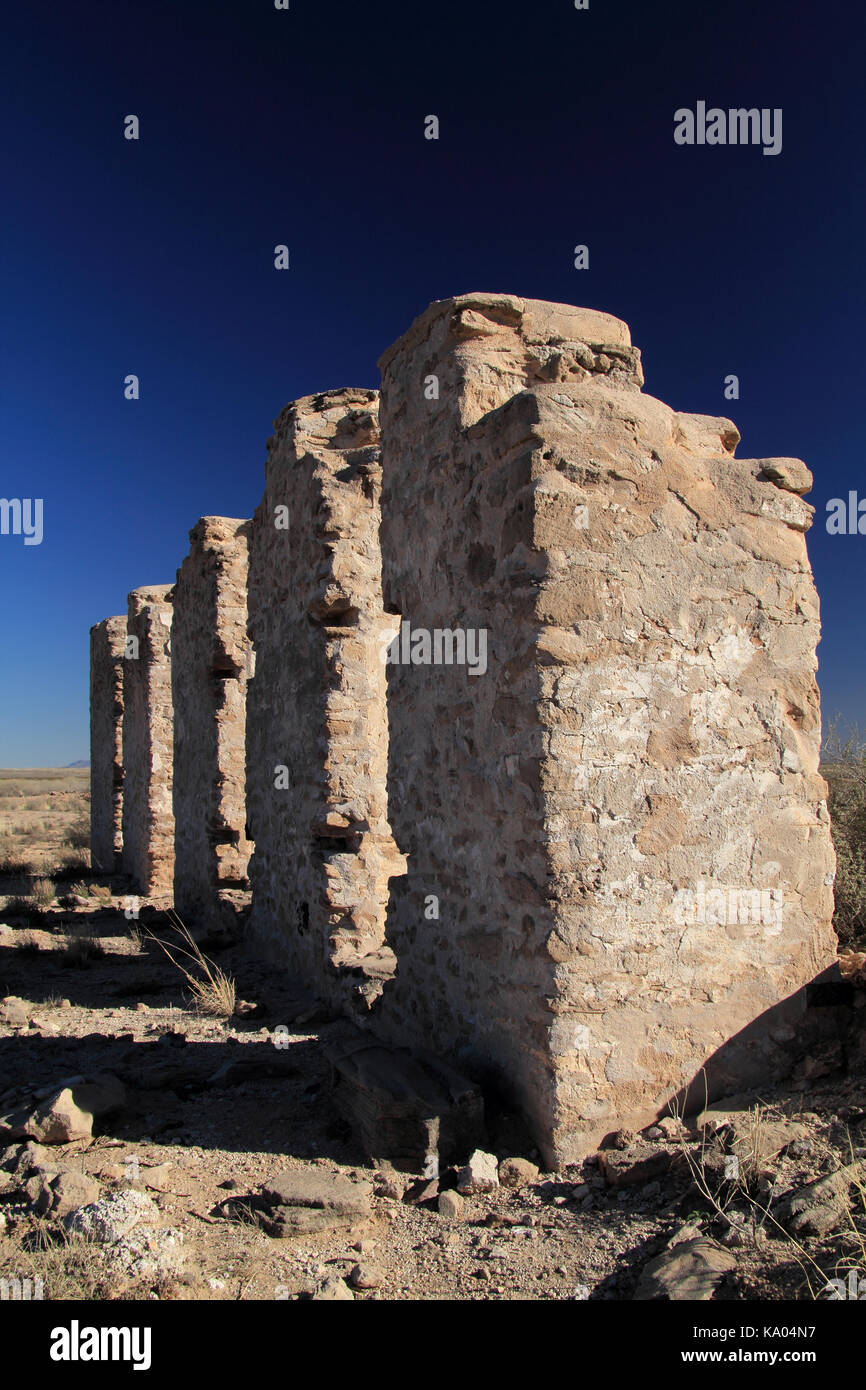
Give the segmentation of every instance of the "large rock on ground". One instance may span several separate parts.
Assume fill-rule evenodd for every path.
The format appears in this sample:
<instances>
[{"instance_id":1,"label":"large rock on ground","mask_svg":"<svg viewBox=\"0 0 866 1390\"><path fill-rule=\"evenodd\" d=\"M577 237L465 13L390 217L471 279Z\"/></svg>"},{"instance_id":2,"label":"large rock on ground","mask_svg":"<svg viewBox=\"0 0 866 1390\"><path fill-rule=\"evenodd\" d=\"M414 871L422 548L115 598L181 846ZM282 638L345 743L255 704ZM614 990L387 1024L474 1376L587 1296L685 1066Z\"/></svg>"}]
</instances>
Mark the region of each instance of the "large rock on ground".
<instances>
[{"instance_id":1,"label":"large rock on ground","mask_svg":"<svg viewBox=\"0 0 866 1390\"><path fill-rule=\"evenodd\" d=\"M335 1104L358 1137L371 1160L388 1159L396 1168L433 1177L442 1167L475 1148L484 1138L484 1108L480 1088L447 1064L425 1052L391 1047L356 1030L343 1029L324 1049L332 1068L332 1093Z\"/></svg>"},{"instance_id":2,"label":"large rock on ground","mask_svg":"<svg viewBox=\"0 0 866 1390\"><path fill-rule=\"evenodd\" d=\"M862 1182L866 1176L866 1164L857 1162L847 1165L833 1173L807 1185L782 1199L773 1209L773 1216L793 1235L823 1236L839 1228L845 1220L848 1209L848 1196L851 1185L856 1182Z\"/></svg>"},{"instance_id":3,"label":"large rock on ground","mask_svg":"<svg viewBox=\"0 0 866 1390\"><path fill-rule=\"evenodd\" d=\"M88 1139L92 1136L93 1114L76 1105L73 1090L66 1088L37 1108L27 1123L27 1133L40 1144L65 1144L77 1140Z\"/></svg>"},{"instance_id":4,"label":"large rock on ground","mask_svg":"<svg viewBox=\"0 0 866 1390\"><path fill-rule=\"evenodd\" d=\"M495 1155L476 1149L471 1155L467 1164L460 1170L457 1180L457 1189L461 1194L468 1195L492 1192L499 1187L498 1165Z\"/></svg>"},{"instance_id":5,"label":"large rock on ground","mask_svg":"<svg viewBox=\"0 0 866 1390\"><path fill-rule=\"evenodd\" d=\"M737 1267L735 1258L705 1237L679 1243L649 1262L642 1273L633 1298L638 1301L658 1300L677 1301L707 1301L711 1299L724 1278Z\"/></svg>"},{"instance_id":6,"label":"large rock on ground","mask_svg":"<svg viewBox=\"0 0 866 1390\"><path fill-rule=\"evenodd\" d=\"M340 1176L317 1171L296 1170L281 1174L264 1185L262 1191L262 1201L269 1210L262 1220L266 1230L278 1237L315 1234L339 1228L350 1228L370 1216L372 1185L366 1182L356 1183Z\"/></svg>"},{"instance_id":7,"label":"large rock on ground","mask_svg":"<svg viewBox=\"0 0 866 1390\"><path fill-rule=\"evenodd\" d=\"M49 1215L57 1219L62 1219L80 1208L95 1204L101 1195L98 1181L82 1171L67 1169L60 1172L56 1177L43 1179L42 1190L36 1209L42 1214Z\"/></svg>"}]
</instances>

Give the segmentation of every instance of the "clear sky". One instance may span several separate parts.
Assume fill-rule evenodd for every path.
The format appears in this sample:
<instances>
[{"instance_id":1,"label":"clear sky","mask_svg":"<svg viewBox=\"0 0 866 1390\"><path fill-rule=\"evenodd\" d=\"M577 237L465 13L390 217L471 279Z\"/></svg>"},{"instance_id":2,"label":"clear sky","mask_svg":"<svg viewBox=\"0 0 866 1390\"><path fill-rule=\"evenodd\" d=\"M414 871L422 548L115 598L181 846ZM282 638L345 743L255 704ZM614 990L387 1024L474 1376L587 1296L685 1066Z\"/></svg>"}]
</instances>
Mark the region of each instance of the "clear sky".
<instances>
[{"instance_id":1,"label":"clear sky","mask_svg":"<svg viewBox=\"0 0 866 1390\"><path fill-rule=\"evenodd\" d=\"M0 497L44 499L42 545L0 534L0 766L63 764L88 755L88 640L92 623L124 610L130 588L173 580L200 514L251 515L262 491L265 440L286 401L322 388L378 385L377 356L433 298L485 289L587 305L624 317L643 352L648 391L678 409L733 417L743 434L740 457L801 456L815 473L816 521L808 539L825 620L820 672L825 718L863 719L866 536L826 533L826 500L866 490L863 451L864 8L845 0L806 6L774 0L595 0L582 12L569 0L344 3L292 0L286 12L267 0L83 0L77 5L7 7L0 61L2 220L0 227ZM783 148L676 145L674 112L697 105L783 109ZM290 246L290 270L274 270L274 245ZM140 377L140 400L124 400L124 377ZM574 245L589 246L589 270L574 269ZM724 400L725 376L739 376L740 400ZM140 140L124 139L124 117L139 116ZM440 117L439 141L423 138L428 114Z\"/></svg>"}]
</instances>

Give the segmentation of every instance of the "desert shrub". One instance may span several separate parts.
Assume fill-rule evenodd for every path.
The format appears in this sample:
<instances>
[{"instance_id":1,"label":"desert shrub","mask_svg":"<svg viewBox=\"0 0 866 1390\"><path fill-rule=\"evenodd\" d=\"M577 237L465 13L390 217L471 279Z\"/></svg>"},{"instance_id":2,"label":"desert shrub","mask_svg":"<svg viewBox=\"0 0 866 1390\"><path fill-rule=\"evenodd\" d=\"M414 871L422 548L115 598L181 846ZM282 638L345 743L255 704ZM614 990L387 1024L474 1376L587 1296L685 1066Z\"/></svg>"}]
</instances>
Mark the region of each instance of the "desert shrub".
<instances>
[{"instance_id":1,"label":"desert shrub","mask_svg":"<svg viewBox=\"0 0 866 1390\"><path fill-rule=\"evenodd\" d=\"M65 842L72 850L85 851L89 849L90 841L90 828L88 819L81 818L72 825L67 832Z\"/></svg>"},{"instance_id":2,"label":"desert shrub","mask_svg":"<svg viewBox=\"0 0 866 1390\"><path fill-rule=\"evenodd\" d=\"M40 954L40 949L38 941L33 932L28 930L16 933L15 942L15 946L18 953L24 956L36 956Z\"/></svg>"},{"instance_id":3,"label":"desert shrub","mask_svg":"<svg viewBox=\"0 0 866 1390\"><path fill-rule=\"evenodd\" d=\"M63 966L75 968L88 968L92 961L105 957L105 949L100 939L87 929L81 929L72 932L67 938L61 961Z\"/></svg>"},{"instance_id":4,"label":"desert shrub","mask_svg":"<svg viewBox=\"0 0 866 1390\"><path fill-rule=\"evenodd\" d=\"M53 902L56 895L53 882L47 878L41 878L34 881L32 891L32 896L37 905L41 908L47 907Z\"/></svg>"},{"instance_id":5,"label":"desert shrub","mask_svg":"<svg viewBox=\"0 0 866 1390\"><path fill-rule=\"evenodd\" d=\"M41 909L31 897L17 896L8 900L3 911L4 918L25 918L32 919L41 917Z\"/></svg>"},{"instance_id":6,"label":"desert shrub","mask_svg":"<svg viewBox=\"0 0 866 1390\"><path fill-rule=\"evenodd\" d=\"M55 870L54 877L64 881L77 880L90 871L89 859L81 854L77 854L66 858L64 862Z\"/></svg>"},{"instance_id":7,"label":"desert shrub","mask_svg":"<svg viewBox=\"0 0 866 1390\"><path fill-rule=\"evenodd\" d=\"M0 877L17 879L28 877L33 869L30 861L4 851L0 851Z\"/></svg>"}]
</instances>

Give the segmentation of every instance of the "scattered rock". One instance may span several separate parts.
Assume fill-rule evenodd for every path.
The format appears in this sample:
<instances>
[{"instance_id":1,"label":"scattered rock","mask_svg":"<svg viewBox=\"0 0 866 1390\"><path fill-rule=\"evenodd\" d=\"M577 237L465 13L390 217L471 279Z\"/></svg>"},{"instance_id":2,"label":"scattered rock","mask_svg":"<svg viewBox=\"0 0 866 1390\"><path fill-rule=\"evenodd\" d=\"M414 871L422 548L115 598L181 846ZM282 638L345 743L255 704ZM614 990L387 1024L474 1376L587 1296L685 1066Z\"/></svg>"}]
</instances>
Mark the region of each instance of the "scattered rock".
<instances>
[{"instance_id":1,"label":"scattered rock","mask_svg":"<svg viewBox=\"0 0 866 1390\"><path fill-rule=\"evenodd\" d=\"M92 1137L93 1114L78 1107L71 1089L65 1088L48 1101L44 1102L28 1119L26 1128L29 1135L42 1144L64 1144L81 1139L88 1139Z\"/></svg>"},{"instance_id":2,"label":"scattered rock","mask_svg":"<svg viewBox=\"0 0 866 1390\"><path fill-rule=\"evenodd\" d=\"M49 1181L43 1181L43 1193L37 1208L43 1214L48 1214L58 1219L62 1219L82 1207L96 1203L101 1195L98 1181L82 1171L70 1169L65 1169Z\"/></svg>"},{"instance_id":3,"label":"scattered rock","mask_svg":"<svg viewBox=\"0 0 866 1390\"><path fill-rule=\"evenodd\" d=\"M335 1276L329 1276L319 1282L312 1296L314 1301L350 1301L354 1300L354 1295L342 1278Z\"/></svg>"},{"instance_id":4,"label":"scattered rock","mask_svg":"<svg viewBox=\"0 0 866 1390\"><path fill-rule=\"evenodd\" d=\"M598 1156L600 1168L608 1185L615 1188L642 1185L668 1173L678 1155L676 1151L640 1140L623 1152L614 1149L600 1151Z\"/></svg>"},{"instance_id":5,"label":"scattered rock","mask_svg":"<svg viewBox=\"0 0 866 1390\"><path fill-rule=\"evenodd\" d=\"M498 1166L496 1156L476 1148L468 1162L459 1172L457 1183L458 1192L465 1195L472 1195L494 1191L499 1185Z\"/></svg>"},{"instance_id":6,"label":"scattered rock","mask_svg":"<svg viewBox=\"0 0 866 1390\"><path fill-rule=\"evenodd\" d=\"M31 1174L49 1174L53 1177L58 1173L59 1167L56 1161L56 1155L49 1149L37 1144L31 1140L24 1144L5 1151L3 1166L20 1178L25 1178Z\"/></svg>"},{"instance_id":7,"label":"scattered rock","mask_svg":"<svg viewBox=\"0 0 866 1390\"><path fill-rule=\"evenodd\" d=\"M739 1158L740 1165L748 1170L759 1171L793 1142L805 1139L808 1134L806 1126L793 1121L781 1120L765 1120L752 1112L751 1118L747 1115L737 1117L731 1124L731 1153Z\"/></svg>"},{"instance_id":8,"label":"scattered rock","mask_svg":"<svg viewBox=\"0 0 866 1390\"><path fill-rule=\"evenodd\" d=\"M27 1009L22 1001L16 997L10 995L0 1003L0 1021L10 1027L28 1027L29 1015Z\"/></svg>"},{"instance_id":9,"label":"scattered rock","mask_svg":"<svg viewBox=\"0 0 866 1390\"><path fill-rule=\"evenodd\" d=\"M356 1264L350 1273L349 1280L353 1287L360 1289L374 1289L380 1287L384 1280L383 1272L378 1266L372 1263Z\"/></svg>"},{"instance_id":10,"label":"scattered rock","mask_svg":"<svg viewBox=\"0 0 866 1390\"><path fill-rule=\"evenodd\" d=\"M803 1187L784 1198L774 1206L773 1215L793 1235L825 1236L843 1224L848 1210L848 1194L851 1183L862 1182L866 1173L866 1164L855 1162Z\"/></svg>"},{"instance_id":11,"label":"scattered rock","mask_svg":"<svg viewBox=\"0 0 866 1390\"><path fill-rule=\"evenodd\" d=\"M538 1180L539 1172L538 1166L525 1159L517 1157L513 1157L502 1160L498 1167L498 1176L501 1186L512 1189L520 1189Z\"/></svg>"},{"instance_id":12,"label":"scattered rock","mask_svg":"<svg viewBox=\"0 0 866 1390\"><path fill-rule=\"evenodd\" d=\"M330 1175L324 1172L306 1172L298 1170L283 1173L263 1186L261 1200L269 1209L261 1219L261 1223L270 1235L279 1238L314 1234L339 1228L350 1228L370 1215L372 1187L368 1182L355 1183L338 1175Z\"/></svg>"},{"instance_id":13,"label":"scattered rock","mask_svg":"<svg viewBox=\"0 0 866 1390\"><path fill-rule=\"evenodd\" d=\"M63 1221L69 1231L89 1236L101 1244L112 1244L121 1240L136 1226L145 1221L155 1224L159 1221L159 1211L154 1201L148 1196L133 1189L128 1189L107 1196L74 1212Z\"/></svg>"},{"instance_id":14,"label":"scattered rock","mask_svg":"<svg viewBox=\"0 0 866 1390\"><path fill-rule=\"evenodd\" d=\"M464 1219L465 1211L465 1203L463 1198L458 1192L450 1190L439 1193L438 1202L438 1210L440 1215L449 1220L459 1221Z\"/></svg>"},{"instance_id":15,"label":"scattered rock","mask_svg":"<svg viewBox=\"0 0 866 1390\"><path fill-rule=\"evenodd\" d=\"M402 1201L407 1185L406 1179L393 1170L386 1170L376 1174L375 1179L375 1189L376 1195L394 1201Z\"/></svg>"},{"instance_id":16,"label":"scattered rock","mask_svg":"<svg viewBox=\"0 0 866 1390\"><path fill-rule=\"evenodd\" d=\"M149 1278L178 1273L184 1259L183 1243L184 1237L182 1231L175 1227L163 1228L137 1226L131 1233L106 1248L106 1263L112 1272L130 1279Z\"/></svg>"},{"instance_id":17,"label":"scattered rock","mask_svg":"<svg viewBox=\"0 0 866 1390\"><path fill-rule=\"evenodd\" d=\"M353 1215L368 1215L370 1210L371 1185L365 1182L355 1183L339 1175L333 1175L320 1171L313 1172L297 1170L283 1173L262 1186L262 1195L266 1202L276 1205L290 1207L294 1206L332 1210L338 1214Z\"/></svg>"},{"instance_id":18,"label":"scattered rock","mask_svg":"<svg viewBox=\"0 0 866 1390\"><path fill-rule=\"evenodd\" d=\"M403 1204L416 1206L436 1199L439 1193L439 1184L438 1179L419 1179L408 1186L403 1196Z\"/></svg>"},{"instance_id":19,"label":"scattered rock","mask_svg":"<svg viewBox=\"0 0 866 1390\"><path fill-rule=\"evenodd\" d=\"M634 1294L634 1300L709 1301L725 1276L736 1268L735 1258L706 1237L681 1242L667 1249L645 1266Z\"/></svg>"}]
</instances>

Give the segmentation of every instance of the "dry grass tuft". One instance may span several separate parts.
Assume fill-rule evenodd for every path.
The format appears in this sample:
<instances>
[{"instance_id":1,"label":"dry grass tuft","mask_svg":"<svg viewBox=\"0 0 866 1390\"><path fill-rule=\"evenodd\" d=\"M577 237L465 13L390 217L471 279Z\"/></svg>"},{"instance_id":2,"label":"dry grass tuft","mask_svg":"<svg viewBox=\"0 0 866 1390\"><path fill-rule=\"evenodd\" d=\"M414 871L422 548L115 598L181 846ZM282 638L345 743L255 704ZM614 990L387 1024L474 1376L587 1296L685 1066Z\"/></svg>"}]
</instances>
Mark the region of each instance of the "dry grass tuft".
<instances>
[{"instance_id":1,"label":"dry grass tuft","mask_svg":"<svg viewBox=\"0 0 866 1390\"><path fill-rule=\"evenodd\" d=\"M37 939L32 931L27 930L16 934L14 945L17 951L24 956L36 956L40 954L40 947Z\"/></svg>"},{"instance_id":2,"label":"dry grass tuft","mask_svg":"<svg viewBox=\"0 0 866 1390\"><path fill-rule=\"evenodd\" d=\"M47 878L39 878L34 881L32 891L32 896L37 905L41 908L45 908L51 905L54 900L56 895L55 886L51 879Z\"/></svg>"},{"instance_id":3,"label":"dry grass tuft","mask_svg":"<svg viewBox=\"0 0 866 1390\"><path fill-rule=\"evenodd\" d=\"M232 1016L236 1001L236 985L234 979L203 954L187 928L175 913L169 912L168 916L175 931L185 944L182 946L174 942L171 947L151 932L146 933L148 938L155 941L185 978L192 994L194 1006L199 1012L209 1016L224 1018ZM173 951L191 961L195 974L176 958Z\"/></svg>"},{"instance_id":4,"label":"dry grass tuft","mask_svg":"<svg viewBox=\"0 0 866 1390\"><path fill-rule=\"evenodd\" d=\"M0 1278L9 1281L30 1281L31 1290L38 1290L44 1300L103 1300L112 1297L111 1282L102 1264L102 1251L94 1241L79 1235L71 1235L62 1228L38 1220L28 1231L25 1241L14 1240L10 1237L0 1238ZM36 1280L41 1280L41 1286L36 1285Z\"/></svg>"},{"instance_id":5,"label":"dry grass tuft","mask_svg":"<svg viewBox=\"0 0 866 1390\"><path fill-rule=\"evenodd\" d=\"M100 939L87 927L73 930L65 939L65 945L61 959L62 966L75 968L87 968L92 962L105 956L105 949Z\"/></svg>"}]
</instances>

